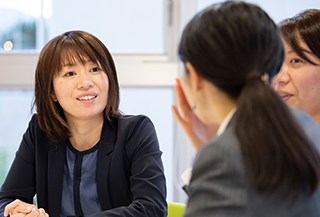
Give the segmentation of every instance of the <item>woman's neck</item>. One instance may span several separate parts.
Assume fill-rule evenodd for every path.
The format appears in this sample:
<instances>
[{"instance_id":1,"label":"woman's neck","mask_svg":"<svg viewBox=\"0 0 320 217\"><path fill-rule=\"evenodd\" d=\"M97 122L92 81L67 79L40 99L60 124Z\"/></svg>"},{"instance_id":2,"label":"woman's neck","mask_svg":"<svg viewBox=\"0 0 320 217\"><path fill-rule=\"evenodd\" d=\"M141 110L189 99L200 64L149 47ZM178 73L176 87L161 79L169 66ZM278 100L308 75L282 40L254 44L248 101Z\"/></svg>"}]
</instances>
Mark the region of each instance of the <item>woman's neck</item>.
<instances>
[{"instance_id":1,"label":"woman's neck","mask_svg":"<svg viewBox=\"0 0 320 217\"><path fill-rule=\"evenodd\" d=\"M81 119L72 120L72 121L68 120L69 129L71 133L72 136L69 138L70 142L75 149L79 151L84 151L89 149L95 145L100 140L101 134L102 129L104 121L104 117L102 113L102 116L96 117L89 119L85 120Z\"/></svg>"},{"instance_id":2,"label":"woman's neck","mask_svg":"<svg viewBox=\"0 0 320 217\"><path fill-rule=\"evenodd\" d=\"M236 100L231 99L227 94L217 88L213 85L208 83L205 88L206 90L202 93L203 95L201 96L203 104L204 110L203 108L204 117L208 122L209 125L218 124L220 125L232 109L236 107Z\"/></svg>"}]
</instances>

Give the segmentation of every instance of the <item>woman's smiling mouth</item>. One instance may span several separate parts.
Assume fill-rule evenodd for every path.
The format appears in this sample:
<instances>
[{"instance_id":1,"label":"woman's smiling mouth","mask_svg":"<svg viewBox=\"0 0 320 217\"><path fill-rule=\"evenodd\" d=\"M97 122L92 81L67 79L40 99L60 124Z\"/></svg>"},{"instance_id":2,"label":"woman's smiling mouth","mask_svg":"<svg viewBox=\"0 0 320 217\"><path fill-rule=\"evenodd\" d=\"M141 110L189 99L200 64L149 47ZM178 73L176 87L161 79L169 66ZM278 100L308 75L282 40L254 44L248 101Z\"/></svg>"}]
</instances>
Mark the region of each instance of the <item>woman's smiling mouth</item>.
<instances>
[{"instance_id":1,"label":"woman's smiling mouth","mask_svg":"<svg viewBox=\"0 0 320 217\"><path fill-rule=\"evenodd\" d=\"M292 94L290 94L286 92L282 91L277 91L277 92L282 99L282 100L286 101L294 95Z\"/></svg>"},{"instance_id":2,"label":"woman's smiling mouth","mask_svg":"<svg viewBox=\"0 0 320 217\"><path fill-rule=\"evenodd\" d=\"M93 99L97 97L96 95L86 95L88 96L84 96L77 98L77 100L84 101L92 100Z\"/></svg>"}]
</instances>

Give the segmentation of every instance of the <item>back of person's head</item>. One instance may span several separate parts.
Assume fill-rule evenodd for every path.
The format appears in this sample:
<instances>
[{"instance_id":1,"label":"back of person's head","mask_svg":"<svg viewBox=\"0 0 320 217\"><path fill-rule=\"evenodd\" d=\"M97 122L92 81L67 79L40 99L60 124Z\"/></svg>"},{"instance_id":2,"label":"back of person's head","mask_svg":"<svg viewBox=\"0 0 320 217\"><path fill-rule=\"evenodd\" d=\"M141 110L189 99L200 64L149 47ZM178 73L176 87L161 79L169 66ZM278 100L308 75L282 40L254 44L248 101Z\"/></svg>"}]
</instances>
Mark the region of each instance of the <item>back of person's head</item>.
<instances>
[{"instance_id":1,"label":"back of person's head","mask_svg":"<svg viewBox=\"0 0 320 217\"><path fill-rule=\"evenodd\" d=\"M292 50L302 58L312 64L315 64L304 54L304 50L301 46L301 43L305 43L316 56L320 59L320 10L314 9L310 9L304 11L293 17L284 20L279 23L279 26L281 30L281 36L285 41L292 49Z\"/></svg>"},{"instance_id":2,"label":"back of person's head","mask_svg":"<svg viewBox=\"0 0 320 217\"><path fill-rule=\"evenodd\" d=\"M283 50L277 27L267 14L257 6L241 2L228 1L228 2L213 5L205 9L195 16L189 23L184 30L179 47L179 54L182 61L191 63L201 76L212 82L214 85L228 93L234 98L238 97L244 84L249 79L253 77L260 77L265 71L272 77L278 72L281 66L283 58Z\"/></svg>"},{"instance_id":3,"label":"back of person's head","mask_svg":"<svg viewBox=\"0 0 320 217\"><path fill-rule=\"evenodd\" d=\"M45 45L40 54L36 69L35 78L35 94L34 105L36 108L40 128L45 131L51 140L56 141L64 140L70 137L70 133L68 124L66 121L63 110L58 102L56 102L52 99L52 95L54 92L53 81L54 77L59 73L63 66L74 64L78 62L84 65L88 60L100 66L107 75L109 83L108 100L105 110L105 116L109 119L121 116L118 109L119 105L119 87L115 65L112 57L105 45L97 38L91 34L83 31L68 31L52 39Z\"/></svg>"},{"instance_id":4,"label":"back of person's head","mask_svg":"<svg viewBox=\"0 0 320 217\"><path fill-rule=\"evenodd\" d=\"M320 158L318 152L297 123L287 106L272 89L263 80L267 77L271 78L279 72L282 63L284 54L283 47L278 28L272 20L262 9L255 5L237 1L229 1L212 5L197 14L188 24L184 30L179 47L179 56L182 61L191 63L199 75L210 82L237 102L237 111L233 119L236 134L239 140L246 164L249 168L250 180L257 190L270 189L291 196L295 195L303 189L306 182L309 187L309 193L313 193L318 187L320 176L319 168L320 164Z\"/></svg>"}]
</instances>

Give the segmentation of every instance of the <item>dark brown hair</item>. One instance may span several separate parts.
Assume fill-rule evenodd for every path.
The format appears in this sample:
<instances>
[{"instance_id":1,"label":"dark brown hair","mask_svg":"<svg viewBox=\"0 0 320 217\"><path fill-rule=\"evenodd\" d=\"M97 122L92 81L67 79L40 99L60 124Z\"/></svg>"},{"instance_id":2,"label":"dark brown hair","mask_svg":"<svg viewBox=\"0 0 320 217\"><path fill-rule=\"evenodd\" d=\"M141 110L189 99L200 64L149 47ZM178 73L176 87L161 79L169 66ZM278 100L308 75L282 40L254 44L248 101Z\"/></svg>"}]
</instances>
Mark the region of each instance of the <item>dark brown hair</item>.
<instances>
[{"instance_id":1,"label":"dark brown hair","mask_svg":"<svg viewBox=\"0 0 320 217\"><path fill-rule=\"evenodd\" d=\"M33 108L36 107L40 128L45 131L50 139L54 141L62 141L70 137L70 132L62 108L58 102L54 102L52 98L52 93L54 93L53 84L53 78L62 68L65 64L72 64L78 61L84 64L87 59L102 67L103 70L107 75L109 82L108 100L105 110L105 117L109 119L122 116L118 109L119 105L119 87L115 65L112 57L105 45L97 38L91 34L83 31L69 31L52 39L45 45L40 54L35 73L35 97L33 105Z\"/></svg>"},{"instance_id":2,"label":"dark brown hair","mask_svg":"<svg viewBox=\"0 0 320 217\"><path fill-rule=\"evenodd\" d=\"M256 189L261 190L271 189L284 194L295 194L301 191L307 184L311 194L318 188L320 177L320 157L317 151L300 127L287 106L273 90L259 78L266 72L271 79L280 69L283 59L283 47L277 26L263 10L257 6L239 1L228 1L223 3L212 5L197 14L184 29L179 47L179 54L182 62L190 62L201 76L209 81L237 102L237 111L233 120L235 125L235 131L239 141L250 176L250 181Z\"/></svg>"},{"instance_id":3,"label":"dark brown hair","mask_svg":"<svg viewBox=\"0 0 320 217\"><path fill-rule=\"evenodd\" d=\"M317 65L309 59L304 53L305 50L300 46L300 40L305 43L316 56L320 59L320 10L313 9L309 9L304 11L293 17L284 20L279 23L279 26L281 30L281 36L288 44L293 50L296 54L306 61L314 65Z\"/></svg>"}]
</instances>

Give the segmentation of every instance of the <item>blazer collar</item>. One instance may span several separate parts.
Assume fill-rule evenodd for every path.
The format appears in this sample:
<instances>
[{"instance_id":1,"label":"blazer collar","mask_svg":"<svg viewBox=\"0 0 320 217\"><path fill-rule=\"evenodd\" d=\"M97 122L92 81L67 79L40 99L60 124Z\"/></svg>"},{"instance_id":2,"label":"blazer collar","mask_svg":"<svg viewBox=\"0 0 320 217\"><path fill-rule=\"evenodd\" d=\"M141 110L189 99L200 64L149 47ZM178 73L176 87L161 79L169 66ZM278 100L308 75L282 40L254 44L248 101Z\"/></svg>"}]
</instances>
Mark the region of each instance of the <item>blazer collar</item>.
<instances>
[{"instance_id":1,"label":"blazer collar","mask_svg":"<svg viewBox=\"0 0 320 217\"><path fill-rule=\"evenodd\" d=\"M97 166L96 171L97 189L99 201L101 205L102 210L107 210L113 208L109 197L108 187L108 179L111 157L109 156L112 152L116 143L117 137L117 119L112 119L111 123L108 119L105 119L102 131L101 136L98 154Z\"/></svg>"},{"instance_id":2,"label":"blazer collar","mask_svg":"<svg viewBox=\"0 0 320 217\"><path fill-rule=\"evenodd\" d=\"M56 142L51 142L52 148L53 149L49 150L48 157L48 173L47 177L48 181L48 211L50 212L51 216L60 216L61 208L61 200L62 194L63 178L65 161L66 145L66 141L62 141L64 142L54 143Z\"/></svg>"},{"instance_id":3,"label":"blazer collar","mask_svg":"<svg viewBox=\"0 0 320 217\"><path fill-rule=\"evenodd\" d=\"M99 150L102 154L106 155L110 154L113 150L116 142L117 130L116 132L117 126L117 119L113 119L110 121L106 118L105 118L101 134Z\"/></svg>"},{"instance_id":4,"label":"blazer collar","mask_svg":"<svg viewBox=\"0 0 320 217\"><path fill-rule=\"evenodd\" d=\"M234 107L227 115L221 124L216 134L218 136L220 136L229 126L232 120L233 118L234 120L234 115L237 110L237 107Z\"/></svg>"}]
</instances>

